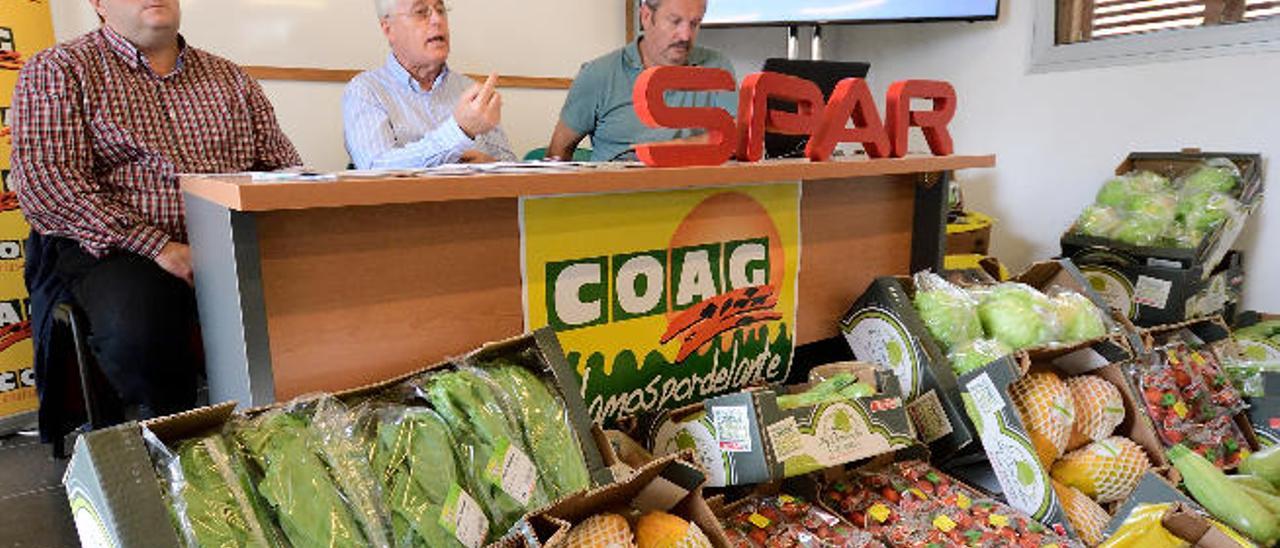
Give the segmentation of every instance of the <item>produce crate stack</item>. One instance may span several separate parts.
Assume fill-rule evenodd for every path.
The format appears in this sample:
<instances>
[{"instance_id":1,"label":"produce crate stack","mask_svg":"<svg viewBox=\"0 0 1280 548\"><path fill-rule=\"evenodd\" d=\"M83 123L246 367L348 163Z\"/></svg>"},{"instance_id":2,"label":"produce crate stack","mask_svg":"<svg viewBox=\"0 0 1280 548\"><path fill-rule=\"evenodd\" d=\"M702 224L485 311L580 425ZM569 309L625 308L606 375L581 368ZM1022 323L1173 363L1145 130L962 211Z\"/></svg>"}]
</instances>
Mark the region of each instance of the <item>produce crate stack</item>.
<instances>
[{"instance_id":1,"label":"produce crate stack","mask_svg":"<svg viewBox=\"0 0 1280 548\"><path fill-rule=\"evenodd\" d=\"M1190 149L1181 152L1132 153L1116 168L1116 177L1104 182L1093 204L1089 205L1061 238L1062 255L1073 260L1090 279L1091 286L1138 326L1148 327L1180 322L1192 318L1219 315L1231 317L1240 300L1244 278L1243 257L1230 249L1250 216L1259 206L1263 197L1262 158L1258 154L1202 152Z\"/></svg>"}]
</instances>

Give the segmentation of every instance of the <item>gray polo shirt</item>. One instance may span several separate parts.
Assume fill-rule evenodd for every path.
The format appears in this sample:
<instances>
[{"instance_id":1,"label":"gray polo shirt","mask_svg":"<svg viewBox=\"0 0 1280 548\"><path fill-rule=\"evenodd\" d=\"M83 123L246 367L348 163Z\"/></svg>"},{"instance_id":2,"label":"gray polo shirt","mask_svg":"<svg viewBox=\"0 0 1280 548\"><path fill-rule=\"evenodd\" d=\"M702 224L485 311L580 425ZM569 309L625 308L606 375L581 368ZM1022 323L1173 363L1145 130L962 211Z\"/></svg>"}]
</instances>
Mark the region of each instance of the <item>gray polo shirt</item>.
<instances>
[{"instance_id":1,"label":"gray polo shirt","mask_svg":"<svg viewBox=\"0 0 1280 548\"><path fill-rule=\"evenodd\" d=\"M632 98L633 87L639 75L644 69L637 40L622 48L584 64L573 83L561 112L561 119L570 129L592 137L592 161L634 160L633 144L685 138L700 134L700 130L655 128L646 127L637 117ZM725 109L737 116L737 95L732 92L667 92L666 104L677 107L704 107L713 106ZM695 46L689 56L689 66L724 69L733 74L732 65L724 55L712 50Z\"/></svg>"}]
</instances>

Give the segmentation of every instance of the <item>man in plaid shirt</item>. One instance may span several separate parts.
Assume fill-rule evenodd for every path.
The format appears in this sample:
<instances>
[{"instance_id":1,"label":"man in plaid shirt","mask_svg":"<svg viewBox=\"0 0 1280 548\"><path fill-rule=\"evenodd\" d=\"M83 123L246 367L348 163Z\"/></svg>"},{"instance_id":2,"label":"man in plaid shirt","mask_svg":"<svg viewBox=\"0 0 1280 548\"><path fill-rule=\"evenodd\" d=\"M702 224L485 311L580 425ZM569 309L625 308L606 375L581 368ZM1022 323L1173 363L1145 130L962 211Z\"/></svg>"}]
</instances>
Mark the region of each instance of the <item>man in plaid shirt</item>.
<instances>
[{"instance_id":1,"label":"man in plaid shirt","mask_svg":"<svg viewBox=\"0 0 1280 548\"><path fill-rule=\"evenodd\" d=\"M180 0L89 0L103 21L100 29L35 55L21 71L13 105L12 179L23 210L33 229L28 254L28 285L32 292L32 315L38 349L56 296L70 294L89 319L92 332L90 344L101 368L124 403L138 406L141 416L167 414L195 404L197 365L203 362L193 335L196 323L192 265L177 174L270 170L301 164L298 153L280 129L271 106L257 83L231 62L187 45L179 34ZM52 372L42 365L38 350L36 367L41 391L43 432Z\"/></svg>"}]
</instances>

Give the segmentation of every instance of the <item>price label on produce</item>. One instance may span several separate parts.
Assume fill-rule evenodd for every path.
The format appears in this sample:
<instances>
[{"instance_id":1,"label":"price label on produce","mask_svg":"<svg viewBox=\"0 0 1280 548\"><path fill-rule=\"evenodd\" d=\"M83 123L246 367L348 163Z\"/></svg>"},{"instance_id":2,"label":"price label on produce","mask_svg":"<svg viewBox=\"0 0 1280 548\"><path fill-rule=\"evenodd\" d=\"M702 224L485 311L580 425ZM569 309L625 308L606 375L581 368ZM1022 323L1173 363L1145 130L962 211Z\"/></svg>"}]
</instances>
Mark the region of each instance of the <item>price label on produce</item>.
<instances>
[{"instance_id":1,"label":"price label on produce","mask_svg":"<svg viewBox=\"0 0 1280 548\"><path fill-rule=\"evenodd\" d=\"M449 491L439 522L441 526L455 536L460 543L469 548L477 548L483 544L487 536L489 522L483 511L475 500L458 485L454 483Z\"/></svg>"},{"instance_id":2,"label":"price label on produce","mask_svg":"<svg viewBox=\"0 0 1280 548\"><path fill-rule=\"evenodd\" d=\"M974 406L984 418L992 416L1000 412L1005 406L1004 400L988 374L984 373L968 382L967 388L974 403Z\"/></svg>"},{"instance_id":3,"label":"price label on produce","mask_svg":"<svg viewBox=\"0 0 1280 548\"><path fill-rule=\"evenodd\" d=\"M514 499L521 505L527 505L532 496L537 480L537 470L531 459L517 447L511 444L508 440L504 440L499 446L491 458L486 470L489 480L500 488Z\"/></svg>"},{"instance_id":4,"label":"price label on produce","mask_svg":"<svg viewBox=\"0 0 1280 548\"><path fill-rule=\"evenodd\" d=\"M725 407L712 407L711 412L719 447L722 452L752 452L752 441L750 433L750 412L746 406L727 406Z\"/></svg>"},{"instance_id":5,"label":"price label on produce","mask_svg":"<svg viewBox=\"0 0 1280 548\"><path fill-rule=\"evenodd\" d=\"M1141 305L1163 310L1167 304L1169 296L1172 290L1172 282L1165 280L1144 276L1139 276L1138 281L1135 287L1135 293L1133 299L1134 303Z\"/></svg>"},{"instance_id":6,"label":"price label on produce","mask_svg":"<svg viewBox=\"0 0 1280 548\"><path fill-rule=\"evenodd\" d=\"M766 428L773 446L775 459L779 462L784 462L789 459L804 454L804 443L803 436L793 416L771 425Z\"/></svg>"}]
</instances>

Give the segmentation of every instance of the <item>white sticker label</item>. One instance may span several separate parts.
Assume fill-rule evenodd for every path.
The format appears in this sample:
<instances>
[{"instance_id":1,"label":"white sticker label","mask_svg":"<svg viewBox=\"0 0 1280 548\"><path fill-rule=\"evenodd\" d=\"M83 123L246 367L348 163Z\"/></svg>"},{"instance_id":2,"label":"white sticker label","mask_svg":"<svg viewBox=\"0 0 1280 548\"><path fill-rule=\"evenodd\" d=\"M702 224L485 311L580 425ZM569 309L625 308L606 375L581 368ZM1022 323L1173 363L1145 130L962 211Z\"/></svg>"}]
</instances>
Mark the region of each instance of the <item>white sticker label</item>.
<instances>
[{"instance_id":1,"label":"white sticker label","mask_svg":"<svg viewBox=\"0 0 1280 548\"><path fill-rule=\"evenodd\" d=\"M774 457L777 462L783 462L791 458L802 454L804 445L803 438L794 417L788 417L767 427L768 434L773 446Z\"/></svg>"},{"instance_id":2,"label":"white sticker label","mask_svg":"<svg viewBox=\"0 0 1280 548\"><path fill-rule=\"evenodd\" d=\"M1000 393L987 373L983 373L967 383L967 388L980 415L985 418L999 413L1006 405Z\"/></svg>"},{"instance_id":3,"label":"white sticker label","mask_svg":"<svg viewBox=\"0 0 1280 548\"><path fill-rule=\"evenodd\" d=\"M498 448L491 459L487 468L487 475L491 481L523 506L528 504L537 482L537 470L534 464L520 449L505 440Z\"/></svg>"},{"instance_id":4,"label":"white sticker label","mask_svg":"<svg viewBox=\"0 0 1280 548\"><path fill-rule=\"evenodd\" d=\"M439 522L441 526L455 536L460 543L469 548L476 548L483 545L489 528L489 522L482 509L470 495L455 483L450 490L442 511Z\"/></svg>"},{"instance_id":5,"label":"white sticker label","mask_svg":"<svg viewBox=\"0 0 1280 548\"><path fill-rule=\"evenodd\" d=\"M1134 302L1139 305L1163 310L1166 306L1173 285L1171 281L1145 276L1139 276L1135 289L1134 296Z\"/></svg>"},{"instance_id":6,"label":"white sticker label","mask_svg":"<svg viewBox=\"0 0 1280 548\"><path fill-rule=\"evenodd\" d=\"M721 451L732 453L752 451L752 443L750 433L750 422L749 409L745 406L730 406L726 407L715 407L711 409L718 444Z\"/></svg>"}]
</instances>

